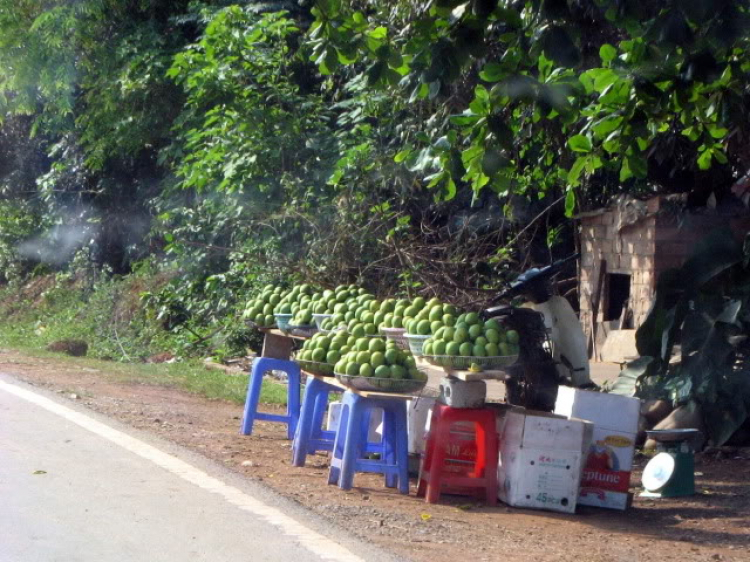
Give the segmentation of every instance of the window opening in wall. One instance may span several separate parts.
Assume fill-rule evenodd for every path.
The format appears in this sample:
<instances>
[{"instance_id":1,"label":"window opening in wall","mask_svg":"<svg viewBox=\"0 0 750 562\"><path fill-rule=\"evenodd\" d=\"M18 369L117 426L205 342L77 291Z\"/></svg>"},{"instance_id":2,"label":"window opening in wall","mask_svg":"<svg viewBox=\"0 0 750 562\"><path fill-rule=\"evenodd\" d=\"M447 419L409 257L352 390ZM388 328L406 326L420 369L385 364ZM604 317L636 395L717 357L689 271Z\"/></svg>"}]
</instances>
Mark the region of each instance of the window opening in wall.
<instances>
[{"instance_id":1,"label":"window opening in wall","mask_svg":"<svg viewBox=\"0 0 750 562\"><path fill-rule=\"evenodd\" d=\"M612 273L607 275L607 305L605 311L605 321L620 320L624 310L628 307L630 298L631 276L627 274L620 274ZM629 323L625 317L625 324Z\"/></svg>"}]
</instances>

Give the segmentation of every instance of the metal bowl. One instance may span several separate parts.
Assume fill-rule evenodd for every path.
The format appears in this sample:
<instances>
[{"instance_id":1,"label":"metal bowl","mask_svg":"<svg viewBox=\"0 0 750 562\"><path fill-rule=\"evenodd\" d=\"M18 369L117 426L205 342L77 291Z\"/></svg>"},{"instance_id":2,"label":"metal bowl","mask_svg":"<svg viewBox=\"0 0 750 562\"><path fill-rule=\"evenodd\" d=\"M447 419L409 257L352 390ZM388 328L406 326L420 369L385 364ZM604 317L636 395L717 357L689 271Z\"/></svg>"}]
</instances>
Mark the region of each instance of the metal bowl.
<instances>
[{"instance_id":1,"label":"metal bowl","mask_svg":"<svg viewBox=\"0 0 750 562\"><path fill-rule=\"evenodd\" d=\"M407 350L409 349L409 340L405 337L406 331L404 328L384 328L384 327L380 329L381 334L389 340L394 341L400 349Z\"/></svg>"},{"instance_id":2,"label":"metal bowl","mask_svg":"<svg viewBox=\"0 0 750 562\"><path fill-rule=\"evenodd\" d=\"M343 384L351 388L364 391L388 392L397 393L412 393L417 392L423 389L428 381L424 380L382 378L374 377L366 377L358 375L347 375L340 373L335 373L336 378Z\"/></svg>"},{"instance_id":3,"label":"metal bowl","mask_svg":"<svg viewBox=\"0 0 750 562\"><path fill-rule=\"evenodd\" d=\"M421 357L423 354L423 346L426 340L432 337L432 335L424 335L410 334L406 333L402 336L405 337L408 342L409 348L413 356L417 357Z\"/></svg>"},{"instance_id":4,"label":"metal bowl","mask_svg":"<svg viewBox=\"0 0 750 562\"><path fill-rule=\"evenodd\" d=\"M327 363L302 360L295 358L295 360L303 370L321 376L334 376L334 365Z\"/></svg>"},{"instance_id":5,"label":"metal bowl","mask_svg":"<svg viewBox=\"0 0 750 562\"><path fill-rule=\"evenodd\" d=\"M424 356L424 359L431 364L457 370L467 370L474 364L485 370L497 369L510 366L516 363L518 359L518 355L488 357L468 356L452 356L444 355L438 356L433 355L429 356Z\"/></svg>"}]
</instances>

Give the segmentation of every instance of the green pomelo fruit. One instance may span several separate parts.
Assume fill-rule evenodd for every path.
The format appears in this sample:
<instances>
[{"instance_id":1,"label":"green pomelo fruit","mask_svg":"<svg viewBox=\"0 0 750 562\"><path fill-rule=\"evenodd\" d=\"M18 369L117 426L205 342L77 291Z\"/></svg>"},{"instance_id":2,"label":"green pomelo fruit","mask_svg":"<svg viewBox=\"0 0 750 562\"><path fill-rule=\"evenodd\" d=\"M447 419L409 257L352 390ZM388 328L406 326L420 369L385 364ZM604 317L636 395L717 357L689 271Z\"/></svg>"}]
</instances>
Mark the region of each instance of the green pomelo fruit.
<instances>
[{"instance_id":1,"label":"green pomelo fruit","mask_svg":"<svg viewBox=\"0 0 750 562\"><path fill-rule=\"evenodd\" d=\"M442 340L438 340L433 343L433 354L438 356L445 355L446 351L446 342Z\"/></svg>"},{"instance_id":2,"label":"green pomelo fruit","mask_svg":"<svg viewBox=\"0 0 750 562\"><path fill-rule=\"evenodd\" d=\"M374 369L376 370L374 372L375 377L380 378L391 378L391 368L386 365L381 365Z\"/></svg>"},{"instance_id":3,"label":"green pomelo fruit","mask_svg":"<svg viewBox=\"0 0 750 562\"><path fill-rule=\"evenodd\" d=\"M466 329L462 328L456 328L453 339L454 342L461 344L467 341L468 337L468 333Z\"/></svg>"},{"instance_id":4,"label":"green pomelo fruit","mask_svg":"<svg viewBox=\"0 0 750 562\"><path fill-rule=\"evenodd\" d=\"M387 349L384 354L384 355L386 361L389 365L398 364L401 355L398 349Z\"/></svg>"},{"instance_id":5,"label":"green pomelo fruit","mask_svg":"<svg viewBox=\"0 0 750 562\"><path fill-rule=\"evenodd\" d=\"M385 357L383 352L379 351L372 352L370 359L370 364L375 368L385 364Z\"/></svg>"},{"instance_id":6,"label":"green pomelo fruit","mask_svg":"<svg viewBox=\"0 0 750 562\"><path fill-rule=\"evenodd\" d=\"M460 344L454 341L446 343L446 350L445 354L449 356L458 356L460 352Z\"/></svg>"},{"instance_id":7,"label":"green pomelo fruit","mask_svg":"<svg viewBox=\"0 0 750 562\"><path fill-rule=\"evenodd\" d=\"M469 336L472 340L477 338L478 337L482 334L482 326L478 324L471 324L468 331L469 335Z\"/></svg>"},{"instance_id":8,"label":"green pomelo fruit","mask_svg":"<svg viewBox=\"0 0 750 562\"><path fill-rule=\"evenodd\" d=\"M352 376L360 375L359 374L360 365L358 363L354 362L349 362L347 365L346 370L346 374Z\"/></svg>"},{"instance_id":9,"label":"green pomelo fruit","mask_svg":"<svg viewBox=\"0 0 750 562\"><path fill-rule=\"evenodd\" d=\"M372 366L368 363L363 363L365 364L360 365L359 374L364 377L369 377L373 376L374 372L374 370Z\"/></svg>"},{"instance_id":10,"label":"green pomelo fruit","mask_svg":"<svg viewBox=\"0 0 750 562\"><path fill-rule=\"evenodd\" d=\"M508 343L514 345L518 344L520 340L520 338L518 332L514 330L508 330L506 333L506 338Z\"/></svg>"},{"instance_id":11,"label":"green pomelo fruit","mask_svg":"<svg viewBox=\"0 0 750 562\"><path fill-rule=\"evenodd\" d=\"M485 332L485 336L488 342L497 344L500 340L498 332L494 329L487 329Z\"/></svg>"},{"instance_id":12,"label":"green pomelo fruit","mask_svg":"<svg viewBox=\"0 0 750 562\"><path fill-rule=\"evenodd\" d=\"M377 338L373 338L369 343L369 351L374 352L384 352L386 348L385 342L381 339Z\"/></svg>"},{"instance_id":13,"label":"green pomelo fruit","mask_svg":"<svg viewBox=\"0 0 750 562\"><path fill-rule=\"evenodd\" d=\"M399 365L392 365L391 368L391 378L396 379L402 379L406 378L407 374L407 370L403 366Z\"/></svg>"},{"instance_id":14,"label":"green pomelo fruit","mask_svg":"<svg viewBox=\"0 0 750 562\"><path fill-rule=\"evenodd\" d=\"M461 344L460 343L459 354L462 356L471 356L473 352L473 347L471 343L469 342L465 342Z\"/></svg>"},{"instance_id":15,"label":"green pomelo fruit","mask_svg":"<svg viewBox=\"0 0 750 562\"><path fill-rule=\"evenodd\" d=\"M490 319L485 322L484 326L486 331L487 330L492 329L498 332L499 332L501 328L499 323L495 320L494 319Z\"/></svg>"},{"instance_id":16,"label":"green pomelo fruit","mask_svg":"<svg viewBox=\"0 0 750 562\"><path fill-rule=\"evenodd\" d=\"M357 339L356 343L355 348L358 352L368 351L369 349L369 340L365 337Z\"/></svg>"}]
</instances>

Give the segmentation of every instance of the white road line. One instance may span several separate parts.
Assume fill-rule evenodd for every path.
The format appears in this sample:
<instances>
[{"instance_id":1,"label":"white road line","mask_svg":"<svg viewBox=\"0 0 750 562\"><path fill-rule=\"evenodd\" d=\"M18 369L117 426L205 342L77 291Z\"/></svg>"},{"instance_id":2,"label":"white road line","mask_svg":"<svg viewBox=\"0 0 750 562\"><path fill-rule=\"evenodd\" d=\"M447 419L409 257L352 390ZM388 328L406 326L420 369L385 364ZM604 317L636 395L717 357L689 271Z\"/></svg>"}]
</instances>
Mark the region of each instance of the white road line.
<instances>
[{"instance_id":1,"label":"white road line","mask_svg":"<svg viewBox=\"0 0 750 562\"><path fill-rule=\"evenodd\" d=\"M91 432L147 460L185 480L205 490L222 496L225 500L239 508L262 518L296 540L307 549L324 559L339 562L364 562L364 560L343 546L309 528L274 508L232 486L226 484L189 464L146 443L42 396L15 385L0 380L0 388L5 391L70 421Z\"/></svg>"}]
</instances>

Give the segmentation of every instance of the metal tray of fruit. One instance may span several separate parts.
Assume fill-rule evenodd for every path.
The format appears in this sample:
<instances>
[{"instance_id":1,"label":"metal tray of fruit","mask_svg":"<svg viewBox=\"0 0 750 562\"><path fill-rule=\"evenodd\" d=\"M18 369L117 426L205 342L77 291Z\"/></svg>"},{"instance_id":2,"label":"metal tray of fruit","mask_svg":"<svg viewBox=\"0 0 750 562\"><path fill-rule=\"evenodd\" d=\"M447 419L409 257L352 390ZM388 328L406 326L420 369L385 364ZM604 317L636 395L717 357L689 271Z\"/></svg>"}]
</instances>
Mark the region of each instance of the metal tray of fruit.
<instances>
[{"instance_id":1,"label":"metal tray of fruit","mask_svg":"<svg viewBox=\"0 0 750 562\"><path fill-rule=\"evenodd\" d=\"M452 356L444 355L438 356L433 355L429 356L424 356L424 359L431 364L458 370L468 370L473 364L483 369L497 369L510 366L516 363L518 359L518 355L485 357L473 356Z\"/></svg>"},{"instance_id":2,"label":"metal tray of fruit","mask_svg":"<svg viewBox=\"0 0 750 562\"><path fill-rule=\"evenodd\" d=\"M295 360L303 370L321 376L334 376L334 365L328 363L303 360L295 358Z\"/></svg>"},{"instance_id":3,"label":"metal tray of fruit","mask_svg":"<svg viewBox=\"0 0 750 562\"><path fill-rule=\"evenodd\" d=\"M313 325L295 325L289 324L286 329L290 335L301 337L311 337L316 334L318 330L317 326Z\"/></svg>"},{"instance_id":4,"label":"metal tray of fruit","mask_svg":"<svg viewBox=\"0 0 750 562\"><path fill-rule=\"evenodd\" d=\"M380 332L388 339L395 342L401 349L408 350L409 348L409 343L407 338L405 337L406 331L404 328L386 328L382 327L384 328L380 328Z\"/></svg>"},{"instance_id":5,"label":"metal tray of fruit","mask_svg":"<svg viewBox=\"0 0 750 562\"><path fill-rule=\"evenodd\" d=\"M359 375L347 375L340 373L335 373L336 378L343 384L356 390L367 391L401 393L414 393L420 391L425 387L427 380L405 379L380 378L376 377L366 377Z\"/></svg>"},{"instance_id":6,"label":"metal tray of fruit","mask_svg":"<svg viewBox=\"0 0 750 562\"><path fill-rule=\"evenodd\" d=\"M276 323L268 326L262 326L256 323L255 321L251 320L245 320L245 323L248 327L252 329L256 329L262 331L266 330L273 329L276 327Z\"/></svg>"}]
</instances>

